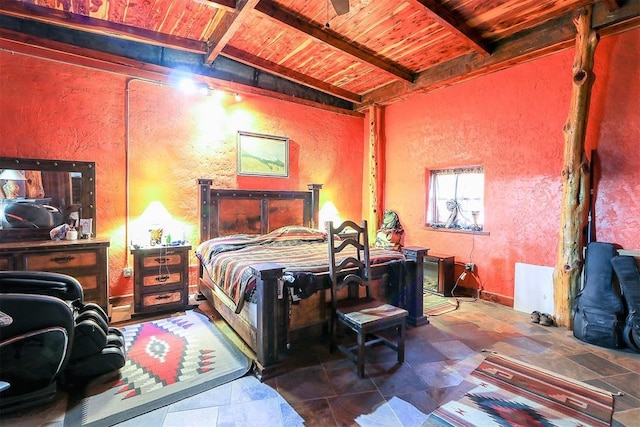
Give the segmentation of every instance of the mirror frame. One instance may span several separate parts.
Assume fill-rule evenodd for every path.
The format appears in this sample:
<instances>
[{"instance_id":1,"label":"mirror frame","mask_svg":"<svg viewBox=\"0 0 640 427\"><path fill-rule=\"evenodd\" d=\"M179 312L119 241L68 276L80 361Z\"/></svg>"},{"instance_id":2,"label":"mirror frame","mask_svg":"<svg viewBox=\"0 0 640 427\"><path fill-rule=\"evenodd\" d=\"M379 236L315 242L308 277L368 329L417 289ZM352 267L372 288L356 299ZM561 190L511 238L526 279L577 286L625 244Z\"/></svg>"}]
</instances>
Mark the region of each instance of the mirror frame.
<instances>
[{"instance_id":1,"label":"mirror frame","mask_svg":"<svg viewBox=\"0 0 640 427\"><path fill-rule=\"evenodd\" d=\"M66 161L60 160L36 159L22 158L0 157L0 169L34 170L47 171L59 171L78 172L82 173L82 191L81 196L82 214L82 218L92 218L92 236L96 236L95 180L95 162ZM15 228L11 229L0 229L0 242L10 242L27 240L31 241L40 240L50 240L49 230L24 228Z\"/></svg>"}]
</instances>

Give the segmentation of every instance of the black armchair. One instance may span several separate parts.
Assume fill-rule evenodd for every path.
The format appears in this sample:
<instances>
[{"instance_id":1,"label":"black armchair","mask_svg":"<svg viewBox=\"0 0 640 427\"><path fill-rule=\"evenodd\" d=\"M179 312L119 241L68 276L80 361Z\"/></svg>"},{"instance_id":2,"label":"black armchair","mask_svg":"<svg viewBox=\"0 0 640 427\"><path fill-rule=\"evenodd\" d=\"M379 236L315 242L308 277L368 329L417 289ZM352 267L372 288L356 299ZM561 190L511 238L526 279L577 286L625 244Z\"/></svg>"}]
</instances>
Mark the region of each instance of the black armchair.
<instances>
[{"instance_id":1,"label":"black armchair","mask_svg":"<svg viewBox=\"0 0 640 427\"><path fill-rule=\"evenodd\" d=\"M119 330L108 326L108 317L98 305L90 303L84 304L81 284L74 278L63 274L44 272L22 271L0 272L0 411L19 409L53 399L59 382L74 383L121 368L125 362L124 340Z\"/></svg>"}]
</instances>

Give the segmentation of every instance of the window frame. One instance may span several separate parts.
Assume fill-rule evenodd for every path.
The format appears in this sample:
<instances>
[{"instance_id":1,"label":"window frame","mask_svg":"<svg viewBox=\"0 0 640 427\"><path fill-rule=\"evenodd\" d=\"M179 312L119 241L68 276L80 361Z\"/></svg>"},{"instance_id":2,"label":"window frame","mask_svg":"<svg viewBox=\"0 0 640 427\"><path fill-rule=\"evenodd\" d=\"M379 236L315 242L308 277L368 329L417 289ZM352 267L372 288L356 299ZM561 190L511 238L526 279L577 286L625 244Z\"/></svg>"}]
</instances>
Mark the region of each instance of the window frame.
<instances>
[{"instance_id":1,"label":"window frame","mask_svg":"<svg viewBox=\"0 0 640 427\"><path fill-rule=\"evenodd\" d=\"M425 200L426 204L425 215L425 225L433 229L447 231L478 233L486 233L484 228L486 211L485 202L485 182L486 178L484 165L479 164L468 166L426 169L427 185L427 194ZM465 212L459 211L465 221L463 225L457 224L457 220L451 224L447 224L449 218L443 221L438 215L438 206L444 199L437 200L436 187L437 175L460 175L467 173L482 173L482 193L478 202L481 206L479 211L477 223L471 223L471 218L468 218L470 212ZM455 201L457 206L461 206L459 198L446 201ZM456 192L457 190L457 180L456 182Z\"/></svg>"}]
</instances>

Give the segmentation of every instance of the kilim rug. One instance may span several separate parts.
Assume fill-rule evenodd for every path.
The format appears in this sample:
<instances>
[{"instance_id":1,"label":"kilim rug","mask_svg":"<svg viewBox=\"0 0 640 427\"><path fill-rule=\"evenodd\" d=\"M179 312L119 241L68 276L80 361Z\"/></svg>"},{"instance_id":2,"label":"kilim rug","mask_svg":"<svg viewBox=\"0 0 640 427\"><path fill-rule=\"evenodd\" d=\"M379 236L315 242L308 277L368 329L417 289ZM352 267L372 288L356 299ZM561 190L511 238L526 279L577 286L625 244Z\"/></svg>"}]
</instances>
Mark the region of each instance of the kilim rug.
<instances>
[{"instance_id":1,"label":"kilim rug","mask_svg":"<svg viewBox=\"0 0 640 427\"><path fill-rule=\"evenodd\" d=\"M476 385L459 400L449 402L434 411L423 426L524 426L530 427L543 426L611 426L614 403L614 399L611 393L507 357L493 353L489 356L464 380Z\"/></svg>"},{"instance_id":2,"label":"kilim rug","mask_svg":"<svg viewBox=\"0 0 640 427\"><path fill-rule=\"evenodd\" d=\"M182 315L122 327L126 342L127 360L125 366L118 373L96 378L76 396L71 395L64 422L64 426L107 426L126 420L212 388L243 376L251 368L249 359L225 337L204 315L192 310Z\"/></svg>"},{"instance_id":3,"label":"kilim rug","mask_svg":"<svg viewBox=\"0 0 640 427\"><path fill-rule=\"evenodd\" d=\"M431 293L432 292L425 291L423 295L423 314L427 316L436 316L456 310L459 306L459 302L457 298L451 297L446 297Z\"/></svg>"}]
</instances>

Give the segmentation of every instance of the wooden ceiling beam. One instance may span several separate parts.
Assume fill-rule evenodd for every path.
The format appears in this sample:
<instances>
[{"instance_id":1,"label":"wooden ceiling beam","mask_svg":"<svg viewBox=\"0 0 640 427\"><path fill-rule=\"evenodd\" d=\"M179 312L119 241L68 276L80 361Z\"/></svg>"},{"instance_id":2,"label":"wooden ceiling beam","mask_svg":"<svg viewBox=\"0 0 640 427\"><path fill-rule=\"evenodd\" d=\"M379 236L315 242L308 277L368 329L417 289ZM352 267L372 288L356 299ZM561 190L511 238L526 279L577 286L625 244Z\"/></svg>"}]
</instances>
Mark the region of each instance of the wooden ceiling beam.
<instances>
[{"instance_id":1,"label":"wooden ceiling beam","mask_svg":"<svg viewBox=\"0 0 640 427\"><path fill-rule=\"evenodd\" d=\"M371 65L395 77L408 82L412 82L414 78L414 74L410 71L397 66L381 58L362 50L345 40L337 37L326 31L324 27L306 21L294 14L278 6L270 0L260 0L255 9L265 15L267 18L275 20L287 26L324 43L370 65Z\"/></svg>"},{"instance_id":2,"label":"wooden ceiling beam","mask_svg":"<svg viewBox=\"0 0 640 427\"><path fill-rule=\"evenodd\" d=\"M468 44L471 48L484 55L490 55L492 52L492 48L489 42L482 38L481 35L469 26L464 21L442 5L440 2L433 0L410 0L409 2L422 7L428 10L431 17L439 24L449 31L453 33Z\"/></svg>"},{"instance_id":3,"label":"wooden ceiling beam","mask_svg":"<svg viewBox=\"0 0 640 427\"><path fill-rule=\"evenodd\" d=\"M238 0L236 3L236 9L230 13L226 11L221 21L216 27L214 31L208 39L207 44L207 52L205 60L205 64L212 64L215 59L222 51L229 41L254 9L259 0Z\"/></svg>"},{"instance_id":4,"label":"wooden ceiling beam","mask_svg":"<svg viewBox=\"0 0 640 427\"><path fill-rule=\"evenodd\" d=\"M360 95L311 77L269 61L227 45L222 51L222 55L247 65L304 85L354 103L359 103L363 100Z\"/></svg>"},{"instance_id":5,"label":"wooden ceiling beam","mask_svg":"<svg viewBox=\"0 0 640 427\"><path fill-rule=\"evenodd\" d=\"M232 13L236 10L238 4L241 0L235 1L237 0L193 0L194 2L219 9L225 10L226 11Z\"/></svg>"},{"instance_id":6,"label":"wooden ceiling beam","mask_svg":"<svg viewBox=\"0 0 640 427\"><path fill-rule=\"evenodd\" d=\"M517 34L497 44L491 56L483 56L477 53L468 54L437 65L419 73L414 83L394 82L363 95L363 102L355 107L359 111L365 111L370 104L387 105L410 97L416 94L428 92L455 84L551 54L570 47L574 45L575 31L571 14L549 21L536 27ZM640 0L630 0L614 12L609 12L603 3L595 3L592 24L602 37L613 35L640 26Z\"/></svg>"},{"instance_id":7,"label":"wooden ceiling beam","mask_svg":"<svg viewBox=\"0 0 640 427\"><path fill-rule=\"evenodd\" d=\"M80 15L69 12L12 0L2 0L0 4L0 14L25 19L32 20L75 30L149 44L157 46L166 47L201 54L206 51L206 43L198 41L159 33L153 31Z\"/></svg>"},{"instance_id":8,"label":"wooden ceiling beam","mask_svg":"<svg viewBox=\"0 0 640 427\"><path fill-rule=\"evenodd\" d=\"M136 78L170 84L171 75L176 71L172 68L143 62L86 48L71 45L0 28L0 49L43 59L102 71L131 78ZM362 113L313 101L263 88L256 87L207 76L199 76L215 87L230 92L237 92L243 94L253 94L268 97L350 116L365 117Z\"/></svg>"}]
</instances>

